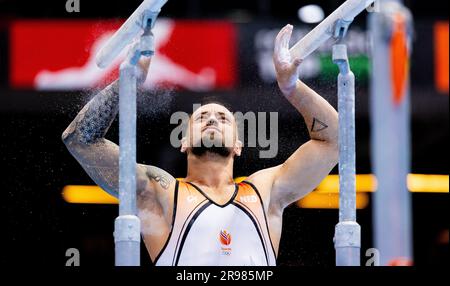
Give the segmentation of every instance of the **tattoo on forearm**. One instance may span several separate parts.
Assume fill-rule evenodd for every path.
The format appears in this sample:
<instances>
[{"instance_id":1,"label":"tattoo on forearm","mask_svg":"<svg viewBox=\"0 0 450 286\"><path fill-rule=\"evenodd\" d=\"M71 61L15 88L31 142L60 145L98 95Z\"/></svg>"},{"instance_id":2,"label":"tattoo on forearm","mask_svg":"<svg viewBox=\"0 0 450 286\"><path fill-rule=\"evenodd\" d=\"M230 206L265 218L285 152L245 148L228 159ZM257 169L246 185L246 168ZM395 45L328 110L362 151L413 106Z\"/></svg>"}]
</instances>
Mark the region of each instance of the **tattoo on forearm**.
<instances>
[{"instance_id":1,"label":"tattoo on forearm","mask_svg":"<svg viewBox=\"0 0 450 286\"><path fill-rule=\"evenodd\" d=\"M316 118L313 118L313 121L310 132L318 132L323 130L329 127L328 126L328 125L321 121Z\"/></svg>"},{"instance_id":2,"label":"tattoo on forearm","mask_svg":"<svg viewBox=\"0 0 450 286\"><path fill-rule=\"evenodd\" d=\"M95 143L98 139L103 138L112 123L118 112L118 105L119 101L118 90L118 81L115 81L98 94L84 107L64 133L63 137L64 139L73 134L76 135L78 140L86 144Z\"/></svg>"}]
</instances>

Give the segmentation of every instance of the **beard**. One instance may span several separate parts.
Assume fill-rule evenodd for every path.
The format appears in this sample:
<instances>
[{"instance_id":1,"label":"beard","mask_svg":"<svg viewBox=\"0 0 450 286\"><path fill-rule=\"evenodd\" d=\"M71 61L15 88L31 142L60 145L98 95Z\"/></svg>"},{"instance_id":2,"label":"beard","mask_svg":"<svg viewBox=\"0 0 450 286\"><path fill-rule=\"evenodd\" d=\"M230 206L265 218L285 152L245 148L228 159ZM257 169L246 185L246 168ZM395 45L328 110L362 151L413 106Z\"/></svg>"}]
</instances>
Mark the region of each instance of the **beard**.
<instances>
[{"instance_id":1,"label":"beard","mask_svg":"<svg viewBox=\"0 0 450 286\"><path fill-rule=\"evenodd\" d=\"M214 146L214 145L209 147L205 146L202 141L202 143L197 147L191 147L190 149L192 153L193 154L198 157L200 157L208 153L209 154L215 154L220 156L224 158L228 157L231 153L232 149L224 146Z\"/></svg>"}]
</instances>

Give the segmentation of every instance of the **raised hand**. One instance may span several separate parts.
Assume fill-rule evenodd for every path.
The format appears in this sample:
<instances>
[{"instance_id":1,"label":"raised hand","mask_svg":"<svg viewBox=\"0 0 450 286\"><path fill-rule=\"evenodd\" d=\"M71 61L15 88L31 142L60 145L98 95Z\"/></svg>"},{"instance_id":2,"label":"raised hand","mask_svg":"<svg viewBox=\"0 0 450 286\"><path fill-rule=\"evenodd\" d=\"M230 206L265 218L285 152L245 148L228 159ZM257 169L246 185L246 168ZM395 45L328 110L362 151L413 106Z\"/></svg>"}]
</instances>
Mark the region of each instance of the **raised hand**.
<instances>
[{"instance_id":1,"label":"raised hand","mask_svg":"<svg viewBox=\"0 0 450 286\"><path fill-rule=\"evenodd\" d=\"M301 63L301 59L292 59L289 50L289 42L291 37L293 26L289 24L280 30L275 40L273 59L276 72L276 76L278 83L279 87L284 95L288 96L292 94L296 87L296 83L298 79L300 70L299 67Z\"/></svg>"}]
</instances>

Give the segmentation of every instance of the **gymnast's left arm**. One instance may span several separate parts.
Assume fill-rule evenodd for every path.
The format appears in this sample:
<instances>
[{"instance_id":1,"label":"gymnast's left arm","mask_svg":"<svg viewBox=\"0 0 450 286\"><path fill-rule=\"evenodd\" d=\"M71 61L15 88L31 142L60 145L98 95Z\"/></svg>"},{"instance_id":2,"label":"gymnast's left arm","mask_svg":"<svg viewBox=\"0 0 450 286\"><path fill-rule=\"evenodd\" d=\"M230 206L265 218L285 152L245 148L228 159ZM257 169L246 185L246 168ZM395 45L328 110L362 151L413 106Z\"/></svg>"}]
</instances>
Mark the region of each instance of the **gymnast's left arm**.
<instances>
[{"instance_id":1,"label":"gymnast's left arm","mask_svg":"<svg viewBox=\"0 0 450 286\"><path fill-rule=\"evenodd\" d=\"M273 183L270 198L271 203L282 209L310 192L325 178L338 162L338 113L326 100L298 79L301 61L297 59L291 59L289 51L289 42L292 31L292 26L287 24L279 33L276 38L273 59L276 71L278 85L284 96L296 109L303 117L309 132L310 140L302 145L282 164L273 169Z\"/></svg>"}]
</instances>

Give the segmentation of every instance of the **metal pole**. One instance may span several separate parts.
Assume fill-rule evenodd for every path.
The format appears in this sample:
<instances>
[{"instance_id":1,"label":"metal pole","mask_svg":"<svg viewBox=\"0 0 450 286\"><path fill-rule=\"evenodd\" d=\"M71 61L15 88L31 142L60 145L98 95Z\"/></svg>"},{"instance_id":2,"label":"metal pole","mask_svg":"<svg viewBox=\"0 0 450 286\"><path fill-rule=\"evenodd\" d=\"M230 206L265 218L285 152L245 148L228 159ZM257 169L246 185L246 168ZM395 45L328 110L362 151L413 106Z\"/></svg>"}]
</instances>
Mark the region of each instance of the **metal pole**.
<instances>
[{"instance_id":1,"label":"metal pole","mask_svg":"<svg viewBox=\"0 0 450 286\"><path fill-rule=\"evenodd\" d=\"M140 266L140 221L137 216L136 197L136 96L137 74L136 66L141 55L150 56L154 54L154 38L151 30L154 26L160 10L167 0L144 0L141 4L108 41L96 55L96 64L102 68L107 67L131 41L138 37L131 46L125 60L120 67L119 90L119 143L120 147L119 164L119 215L115 221L114 239L115 243L115 266Z\"/></svg>"},{"instance_id":2,"label":"metal pole","mask_svg":"<svg viewBox=\"0 0 450 286\"><path fill-rule=\"evenodd\" d=\"M305 36L290 48L290 53L292 58L304 59L327 41L328 39L342 37L344 36L348 27L355 17L361 13L364 9L372 4L375 0L347 0L340 5L340 6Z\"/></svg>"},{"instance_id":3,"label":"metal pole","mask_svg":"<svg viewBox=\"0 0 450 286\"><path fill-rule=\"evenodd\" d=\"M339 122L339 173L340 177L339 218L339 222L336 226L334 240L336 252L336 265L351 265L360 266L360 257L361 233L359 224L356 223L356 191L355 158L355 125L354 104L355 92L354 85L355 80L354 75L351 71L349 66L346 46L341 44L337 44L333 46L333 61L338 65L340 72L338 79L338 100ZM347 0L338 8L291 48L290 51L292 57L303 59L310 54L330 38L341 41L347 32L349 26L355 17L374 2L374 0Z\"/></svg>"},{"instance_id":4,"label":"metal pole","mask_svg":"<svg viewBox=\"0 0 450 286\"><path fill-rule=\"evenodd\" d=\"M126 58L120 67L119 90L119 138L120 146L119 169L119 216L115 221L115 230L114 234L115 242L115 262L116 266L140 266L140 221L137 216L136 195L136 102L137 80L137 69L136 67L141 56L152 56L154 53L154 38L151 30L157 15L156 13L149 13L148 20L144 28L144 32L138 40L131 46Z\"/></svg>"},{"instance_id":5,"label":"metal pole","mask_svg":"<svg viewBox=\"0 0 450 286\"><path fill-rule=\"evenodd\" d=\"M115 230L114 234L115 240L115 262L116 266L140 266L140 221L136 214L136 111L136 62L127 58L120 66L119 93L119 140L120 144L119 173L119 216L115 221Z\"/></svg>"},{"instance_id":6,"label":"metal pole","mask_svg":"<svg viewBox=\"0 0 450 286\"><path fill-rule=\"evenodd\" d=\"M335 228L335 235L334 239L336 254L336 266L360 266L360 227L356 220L356 204L355 147L355 78L350 68L347 55L347 48L345 44L337 44L333 46L333 62L339 67L338 84L338 101L339 123L339 183L340 187L339 196L339 222Z\"/></svg>"},{"instance_id":7,"label":"metal pole","mask_svg":"<svg viewBox=\"0 0 450 286\"><path fill-rule=\"evenodd\" d=\"M389 0L382 0L379 5L380 10L370 14L369 27L372 38L372 73L370 90L371 145L372 166L377 179L377 189L373 196L373 210L374 238L375 246L379 253L381 265L393 265L395 260L400 259L408 261L412 261L411 222L411 199L407 187L407 176L410 170L410 136L409 129L410 107L408 70L401 70L407 67L408 55L398 57L395 51L404 44L406 53L409 53L411 18L408 10L399 1ZM404 76L398 73L404 72Z\"/></svg>"}]
</instances>

